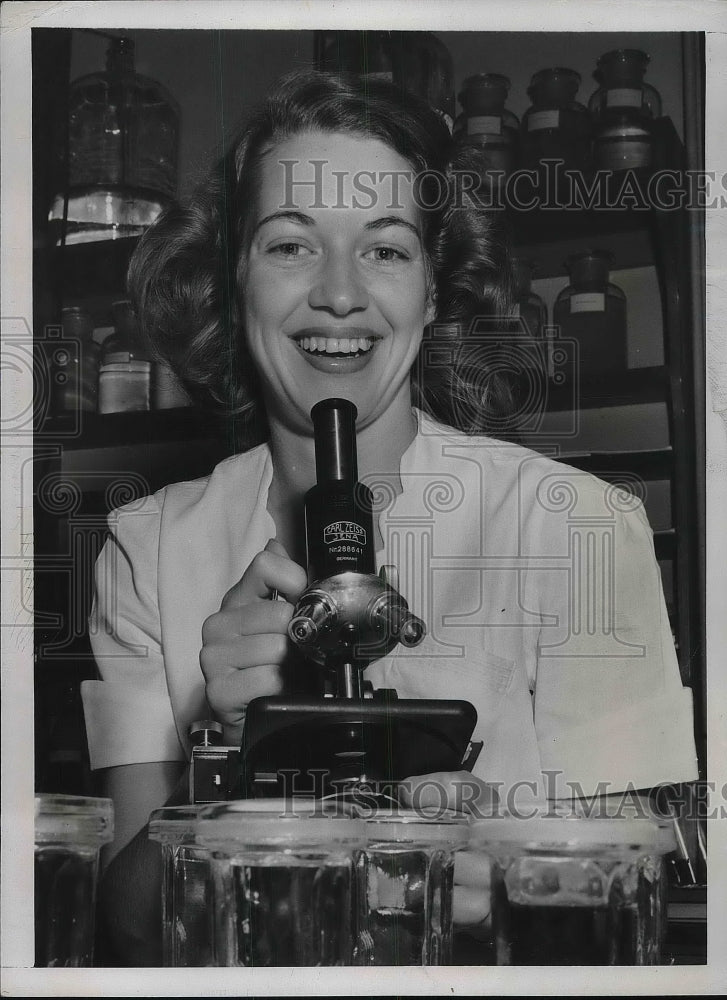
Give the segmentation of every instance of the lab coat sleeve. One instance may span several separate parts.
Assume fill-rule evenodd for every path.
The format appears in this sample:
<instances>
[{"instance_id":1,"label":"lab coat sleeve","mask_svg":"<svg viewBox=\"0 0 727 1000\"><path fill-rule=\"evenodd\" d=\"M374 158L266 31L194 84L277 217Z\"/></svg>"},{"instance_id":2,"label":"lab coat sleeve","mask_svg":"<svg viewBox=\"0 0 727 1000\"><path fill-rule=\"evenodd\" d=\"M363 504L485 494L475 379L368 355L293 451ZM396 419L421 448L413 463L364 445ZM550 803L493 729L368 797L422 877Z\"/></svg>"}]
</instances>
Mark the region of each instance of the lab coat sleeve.
<instances>
[{"instance_id":1,"label":"lab coat sleeve","mask_svg":"<svg viewBox=\"0 0 727 1000\"><path fill-rule=\"evenodd\" d=\"M653 535L641 504L629 510L615 513L611 523L584 520L569 528L567 548L569 558L550 574L550 586L545 588L542 608L548 617L540 633L534 700L534 717L543 770L551 773L550 798L576 793L603 794L695 780L698 776L694 737L692 691L682 684L653 543Z\"/></svg>"},{"instance_id":2,"label":"lab coat sleeve","mask_svg":"<svg viewBox=\"0 0 727 1000\"><path fill-rule=\"evenodd\" d=\"M157 568L163 492L110 513L108 521L110 534L96 564L94 598L89 625L90 640L97 667L98 679L84 681L81 688L92 769L137 763L184 760L185 756L177 734L166 680L157 595Z\"/></svg>"}]
</instances>

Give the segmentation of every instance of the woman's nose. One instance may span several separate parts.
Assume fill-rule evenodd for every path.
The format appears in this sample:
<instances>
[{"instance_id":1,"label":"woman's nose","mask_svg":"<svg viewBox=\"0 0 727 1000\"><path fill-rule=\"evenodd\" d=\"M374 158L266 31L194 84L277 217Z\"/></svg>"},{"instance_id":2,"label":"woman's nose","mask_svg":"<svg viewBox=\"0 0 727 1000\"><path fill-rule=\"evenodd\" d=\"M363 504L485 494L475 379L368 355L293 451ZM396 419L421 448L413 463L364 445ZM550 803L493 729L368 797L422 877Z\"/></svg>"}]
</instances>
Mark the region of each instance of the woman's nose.
<instances>
[{"instance_id":1,"label":"woman's nose","mask_svg":"<svg viewBox=\"0 0 727 1000\"><path fill-rule=\"evenodd\" d=\"M309 305L313 308L329 310L336 315L345 315L353 311L363 310L368 306L369 300L368 293L357 271L355 262L338 253L327 259L309 293Z\"/></svg>"}]
</instances>

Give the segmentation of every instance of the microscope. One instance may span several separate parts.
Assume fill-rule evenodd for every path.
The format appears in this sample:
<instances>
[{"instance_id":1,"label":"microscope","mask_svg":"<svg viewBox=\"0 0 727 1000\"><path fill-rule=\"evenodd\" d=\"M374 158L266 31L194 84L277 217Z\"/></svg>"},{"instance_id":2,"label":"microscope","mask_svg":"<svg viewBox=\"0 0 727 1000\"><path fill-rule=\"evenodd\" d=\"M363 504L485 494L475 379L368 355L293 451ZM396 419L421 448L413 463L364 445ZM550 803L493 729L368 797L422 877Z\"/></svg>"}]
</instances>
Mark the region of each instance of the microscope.
<instances>
[{"instance_id":1,"label":"microscope","mask_svg":"<svg viewBox=\"0 0 727 1000\"><path fill-rule=\"evenodd\" d=\"M365 668L400 644L408 649L420 645L426 633L425 623L411 611L399 591L396 567L384 566L377 573L373 494L357 477L356 407L347 399L333 398L316 403L311 412L315 438L316 482L304 499L308 585L297 601L287 635L302 653L307 668L314 672L314 695L258 697L247 704L241 747L220 747L222 729L217 723L202 721L189 729L193 747L190 774L190 801L207 802L233 798L298 797L320 798L349 792L391 797L398 782L410 775L471 768L482 745L470 740L477 719L475 707L463 700L399 699L394 689L375 689L364 677Z\"/></svg>"}]
</instances>

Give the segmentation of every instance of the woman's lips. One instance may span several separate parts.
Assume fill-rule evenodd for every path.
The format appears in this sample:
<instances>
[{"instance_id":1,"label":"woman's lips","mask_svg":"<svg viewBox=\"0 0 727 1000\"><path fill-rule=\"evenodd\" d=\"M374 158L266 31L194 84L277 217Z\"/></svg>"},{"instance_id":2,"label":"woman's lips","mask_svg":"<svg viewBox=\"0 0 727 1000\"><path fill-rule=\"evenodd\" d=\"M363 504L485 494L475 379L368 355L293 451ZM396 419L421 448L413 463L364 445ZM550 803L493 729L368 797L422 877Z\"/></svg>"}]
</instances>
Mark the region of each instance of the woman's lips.
<instances>
[{"instance_id":1,"label":"woman's lips","mask_svg":"<svg viewBox=\"0 0 727 1000\"><path fill-rule=\"evenodd\" d=\"M331 374L345 374L354 373L365 367L369 362L377 343L380 338L370 330L354 328L343 331L336 331L335 336L332 332L315 329L302 331L293 338L299 352L314 369Z\"/></svg>"}]
</instances>

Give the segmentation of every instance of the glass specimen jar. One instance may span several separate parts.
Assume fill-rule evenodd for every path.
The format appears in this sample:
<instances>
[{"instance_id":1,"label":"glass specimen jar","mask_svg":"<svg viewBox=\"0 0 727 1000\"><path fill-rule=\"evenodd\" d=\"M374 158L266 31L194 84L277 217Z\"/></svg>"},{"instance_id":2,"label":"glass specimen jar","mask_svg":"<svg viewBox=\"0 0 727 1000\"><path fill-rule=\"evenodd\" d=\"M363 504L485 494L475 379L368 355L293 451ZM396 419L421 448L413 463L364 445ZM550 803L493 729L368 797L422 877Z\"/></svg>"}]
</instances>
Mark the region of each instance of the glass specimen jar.
<instances>
[{"instance_id":1,"label":"glass specimen jar","mask_svg":"<svg viewBox=\"0 0 727 1000\"><path fill-rule=\"evenodd\" d=\"M99 373L99 413L105 413L150 410L152 364L139 338L130 302L126 299L112 303L115 331L103 341L101 363Z\"/></svg>"},{"instance_id":2,"label":"glass specimen jar","mask_svg":"<svg viewBox=\"0 0 727 1000\"><path fill-rule=\"evenodd\" d=\"M351 966L353 954L353 929L354 871L358 853L366 843L364 823L320 802L272 799L236 800L202 807L197 825L196 842L211 851L215 898L217 964L223 966L268 967L291 966Z\"/></svg>"},{"instance_id":3,"label":"glass specimen jar","mask_svg":"<svg viewBox=\"0 0 727 1000\"><path fill-rule=\"evenodd\" d=\"M661 115L661 99L658 91L643 80L650 59L646 53L635 49L618 49L606 53L598 59L596 75L600 85L589 100L589 109L594 121L594 161L597 168L619 170L652 166L653 161L653 120Z\"/></svg>"},{"instance_id":4,"label":"glass specimen jar","mask_svg":"<svg viewBox=\"0 0 727 1000\"><path fill-rule=\"evenodd\" d=\"M113 839L113 800L71 795L40 793L35 795L35 834L34 857L35 899L35 966L63 968L89 967L93 965L96 897L100 848Z\"/></svg>"},{"instance_id":5,"label":"glass specimen jar","mask_svg":"<svg viewBox=\"0 0 727 1000\"><path fill-rule=\"evenodd\" d=\"M98 385L101 348L93 339L93 319L82 306L69 306L62 309L63 342L54 344L52 356L53 374L54 410L59 413L85 411L96 412L98 401Z\"/></svg>"},{"instance_id":6,"label":"glass specimen jar","mask_svg":"<svg viewBox=\"0 0 727 1000\"><path fill-rule=\"evenodd\" d=\"M545 326L547 322L547 308L543 299L532 290L532 280L536 262L528 258L515 256L512 261L515 280L515 291L516 299L513 311L513 315L521 321L520 328L523 333L537 341L542 341Z\"/></svg>"},{"instance_id":7,"label":"glass specimen jar","mask_svg":"<svg viewBox=\"0 0 727 1000\"><path fill-rule=\"evenodd\" d=\"M134 71L134 41L119 36L110 42L107 54L106 71L85 75L73 81L69 89L67 128L68 142L62 167L66 182L53 200L49 215L50 228L57 244L85 242L140 235L154 220L165 205L176 196L180 113L176 100L157 82Z\"/></svg>"},{"instance_id":8,"label":"glass specimen jar","mask_svg":"<svg viewBox=\"0 0 727 1000\"><path fill-rule=\"evenodd\" d=\"M576 100L581 78L577 72L571 69L558 67L543 69L533 75L528 92L532 103L523 116L521 126L520 164L527 169L536 169L543 159L554 159L563 161L564 167L570 169L583 169L588 166L590 157L591 117L586 106Z\"/></svg>"},{"instance_id":9,"label":"glass specimen jar","mask_svg":"<svg viewBox=\"0 0 727 1000\"><path fill-rule=\"evenodd\" d=\"M187 805L176 807L164 807L153 811L150 815L148 837L161 845L163 870L162 883L162 944L163 962L166 967L206 967L215 966L213 881L208 850L195 842L196 823L201 806Z\"/></svg>"},{"instance_id":10,"label":"glass specimen jar","mask_svg":"<svg viewBox=\"0 0 727 1000\"><path fill-rule=\"evenodd\" d=\"M510 89L510 80L504 74L484 73L466 77L459 99L463 110L455 121L453 133L459 143L472 146L479 150L483 171L500 171L505 175L509 174L516 164L520 123L518 118L504 106Z\"/></svg>"},{"instance_id":11,"label":"glass specimen jar","mask_svg":"<svg viewBox=\"0 0 727 1000\"><path fill-rule=\"evenodd\" d=\"M665 859L677 847L673 831L648 818L624 818L541 815L530 818L503 816L472 821L470 849L488 856L491 874L490 895L495 953L497 965L608 965L615 966L656 965L662 963L666 924L666 893L668 881Z\"/></svg>"},{"instance_id":12,"label":"glass specimen jar","mask_svg":"<svg viewBox=\"0 0 727 1000\"><path fill-rule=\"evenodd\" d=\"M613 257L609 251L594 249L588 249L568 257L566 264L571 281L557 296L553 309L553 321L560 329L560 338L576 341L578 352L578 369L581 375L595 375L627 371L627 303L623 291L609 280L609 270Z\"/></svg>"},{"instance_id":13,"label":"glass specimen jar","mask_svg":"<svg viewBox=\"0 0 727 1000\"><path fill-rule=\"evenodd\" d=\"M451 134L455 111L453 59L447 47L433 32L419 31L378 31L325 30L317 32L316 66L322 70L332 72L350 72L384 80L424 99L436 113L441 115Z\"/></svg>"},{"instance_id":14,"label":"glass specimen jar","mask_svg":"<svg viewBox=\"0 0 727 1000\"><path fill-rule=\"evenodd\" d=\"M367 841L365 851L360 855L358 872L359 900L354 964L368 966L449 965L452 958L452 901L455 852L466 845L469 835L468 817L460 814L439 812L430 814L421 811L383 807L366 811L365 818Z\"/></svg>"}]
</instances>

